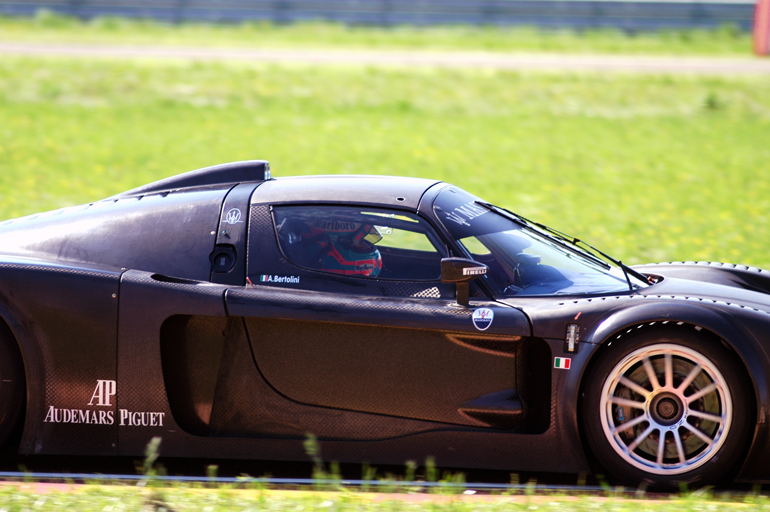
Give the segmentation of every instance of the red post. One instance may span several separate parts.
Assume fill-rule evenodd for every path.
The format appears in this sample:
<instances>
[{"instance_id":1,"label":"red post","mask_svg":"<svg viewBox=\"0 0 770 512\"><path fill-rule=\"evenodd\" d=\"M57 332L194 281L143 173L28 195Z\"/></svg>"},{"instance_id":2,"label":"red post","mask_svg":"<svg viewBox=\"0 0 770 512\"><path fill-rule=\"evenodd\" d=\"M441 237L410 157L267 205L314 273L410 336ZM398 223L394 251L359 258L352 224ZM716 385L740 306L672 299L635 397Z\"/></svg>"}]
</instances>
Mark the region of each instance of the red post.
<instances>
[{"instance_id":1,"label":"red post","mask_svg":"<svg viewBox=\"0 0 770 512\"><path fill-rule=\"evenodd\" d=\"M754 50L755 54L765 56L770 55L770 0L757 0L755 11L753 36L754 42Z\"/></svg>"}]
</instances>

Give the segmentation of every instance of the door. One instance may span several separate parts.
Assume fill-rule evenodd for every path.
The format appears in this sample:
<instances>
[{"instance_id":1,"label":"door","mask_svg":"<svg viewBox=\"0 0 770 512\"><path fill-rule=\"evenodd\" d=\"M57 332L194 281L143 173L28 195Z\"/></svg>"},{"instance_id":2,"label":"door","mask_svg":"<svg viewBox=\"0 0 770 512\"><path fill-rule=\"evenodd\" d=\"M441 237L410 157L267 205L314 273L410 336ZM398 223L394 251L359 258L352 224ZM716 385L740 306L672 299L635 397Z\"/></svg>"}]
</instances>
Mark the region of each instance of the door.
<instances>
[{"instance_id":1,"label":"door","mask_svg":"<svg viewBox=\"0 0 770 512\"><path fill-rule=\"evenodd\" d=\"M470 309L455 304L453 287L440 282L440 262L446 247L426 219L410 213L371 208L318 206L283 206L273 210L271 228L275 247L269 246L266 234L254 234L261 245L249 250L270 261L249 266L251 282L270 286L228 290L226 300L229 315L244 317L256 363L265 380L287 399L307 405L461 425L500 427L501 421L487 414L497 409L507 426L522 414L522 406L517 394L517 361L530 334L529 321L521 311L482 297L474 297Z\"/></svg>"}]
</instances>

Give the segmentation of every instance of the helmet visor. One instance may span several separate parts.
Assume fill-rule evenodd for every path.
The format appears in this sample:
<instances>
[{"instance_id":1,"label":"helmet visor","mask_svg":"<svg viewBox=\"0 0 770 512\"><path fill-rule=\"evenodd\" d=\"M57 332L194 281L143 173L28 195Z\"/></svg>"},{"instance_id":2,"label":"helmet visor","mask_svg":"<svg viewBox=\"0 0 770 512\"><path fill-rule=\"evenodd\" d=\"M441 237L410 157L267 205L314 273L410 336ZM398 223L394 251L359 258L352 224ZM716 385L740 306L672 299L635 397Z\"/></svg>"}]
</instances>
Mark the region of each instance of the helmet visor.
<instances>
[{"instance_id":1,"label":"helmet visor","mask_svg":"<svg viewBox=\"0 0 770 512\"><path fill-rule=\"evenodd\" d=\"M363 239L373 244L375 244L382 240L383 237L375 225L370 225L368 232Z\"/></svg>"}]
</instances>

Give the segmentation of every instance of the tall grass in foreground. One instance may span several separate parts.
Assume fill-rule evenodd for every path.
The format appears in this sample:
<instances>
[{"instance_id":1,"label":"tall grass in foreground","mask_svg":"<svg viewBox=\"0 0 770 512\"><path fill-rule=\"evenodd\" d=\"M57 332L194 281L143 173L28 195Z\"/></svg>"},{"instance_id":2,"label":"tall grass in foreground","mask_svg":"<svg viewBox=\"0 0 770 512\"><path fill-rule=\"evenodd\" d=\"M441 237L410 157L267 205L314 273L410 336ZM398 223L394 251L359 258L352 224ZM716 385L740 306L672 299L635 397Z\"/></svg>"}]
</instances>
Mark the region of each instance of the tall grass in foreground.
<instances>
[{"instance_id":1,"label":"tall grass in foreground","mask_svg":"<svg viewBox=\"0 0 770 512\"><path fill-rule=\"evenodd\" d=\"M770 267L770 111L770 81L763 77L642 76L621 74L551 73L357 67L324 67L173 62L3 58L0 69L0 220L94 200L164 177L213 164L257 157L272 162L275 176L329 173L382 174L429 177L451 182L493 202L587 240L628 263L689 259L725 261Z\"/></svg>"},{"instance_id":2,"label":"tall grass in foreground","mask_svg":"<svg viewBox=\"0 0 770 512\"><path fill-rule=\"evenodd\" d=\"M450 473L444 483L461 483L459 487L435 487L431 491L404 485L414 480L415 465L407 464L404 482L393 479L393 486L378 494L371 494L364 488L344 487L340 483L318 484L312 489L296 492L267 489L262 483L246 478L241 482L232 484L205 482L190 485L160 481L157 476L165 471L157 462L161 440L156 437L148 444L142 472L146 476L136 485L122 483L78 486L60 485L56 488L40 486L31 481L23 483L10 483L0 488L0 509L9 512L76 510L86 512L172 511L233 512L247 511L296 512L312 511L357 512L499 512L523 511L555 512L576 511L596 512L653 511L689 512L740 511L750 512L770 510L770 498L760 495L759 488L747 495L714 494L704 490L667 496L646 496L641 490L634 493L634 499L621 489L607 489L601 493L586 494L577 489L573 493L535 492L534 486L515 487L489 495L470 495L457 493L464 490L463 481ZM309 436L306 441L306 450L313 461L315 478L333 480L336 475L327 473L315 437ZM438 471L431 463L425 467L425 478L429 483L438 481ZM375 475L364 466L365 474ZM210 465L209 476L214 475Z\"/></svg>"},{"instance_id":3,"label":"tall grass in foreground","mask_svg":"<svg viewBox=\"0 0 770 512\"><path fill-rule=\"evenodd\" d=\"M338 492L302 492L289 494L246 485L211 488L207 486L139 487L124 485L90 485L74 489L36 490L33 484L9 484L0 489L0 509L10 512L75 510L79 512L102 511L116 512L129 511L221 512L260 511L283 512L327 511L334 512L494 512L530 511L547 512L585 511L590 512L706 512L729 511L744 512L767 511L770 507L770 499L764 496L732 497L715 497L708 494L650 498L627 499L616 496L596 496L557 494L535 495L523 492L507 493L494 497L446 495L369 495L350 489L342 489Z\"/></svg>"},{"instance_id":4,"label":"tall grass in foreground","mask_svg":"<svg viewBox=\"0 0 770 512\"><path fill-rule=\"evenodd\" d=\"M400 26L384 28L317 22L278 24L257 21L231 24L184 23L175 25L154 21L101 17L86 21L53 14L49 11L40 11L37 16L30 18L0 18L0 40L24 40L38 42L91 42L121 44L149 44L210 46L356 48L444 50L462 50L591 53L738 55L750 56L752 52L751 34L729 25L713 29L674 29L629 33L610 28L576 30L568 29L551 30L512 26Z\"/></svg>"}]
</instances>

